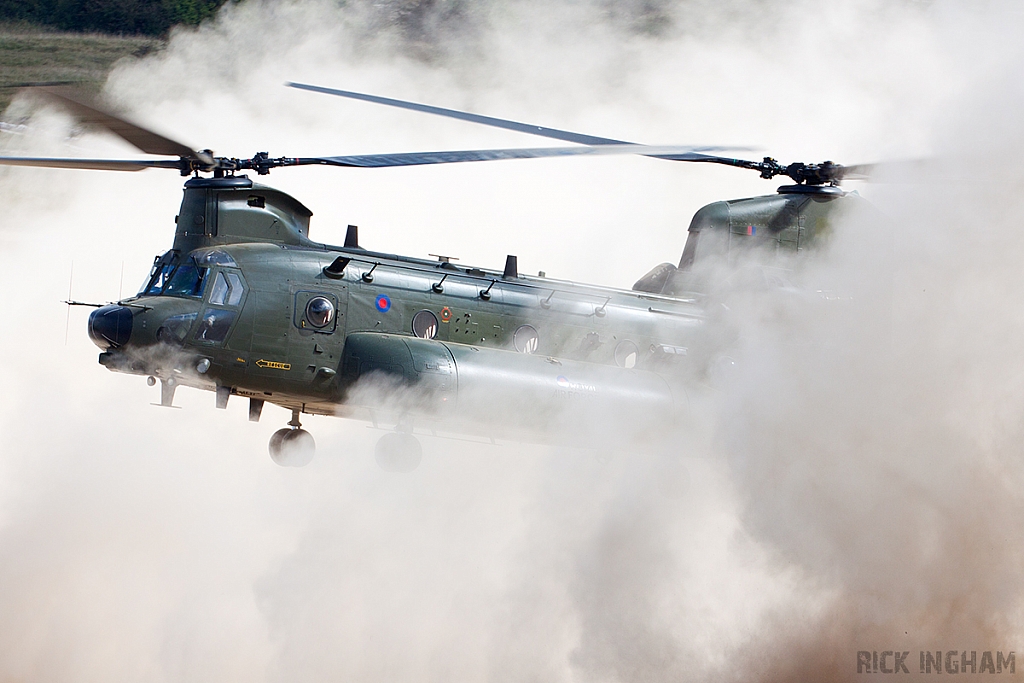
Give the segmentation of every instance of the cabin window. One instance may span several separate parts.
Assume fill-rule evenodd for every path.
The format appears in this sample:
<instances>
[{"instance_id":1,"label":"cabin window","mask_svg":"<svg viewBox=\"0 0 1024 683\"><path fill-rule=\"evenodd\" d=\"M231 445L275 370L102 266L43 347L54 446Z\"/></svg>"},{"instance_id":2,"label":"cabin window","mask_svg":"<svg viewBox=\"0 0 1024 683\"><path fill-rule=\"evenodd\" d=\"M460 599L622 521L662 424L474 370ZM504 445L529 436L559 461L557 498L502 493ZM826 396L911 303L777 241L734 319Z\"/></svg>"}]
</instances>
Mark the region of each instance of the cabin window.
<instances>
[{"instance_id":1,"label":"cabin window","mask_svg":"<svg viewBox=\"0 0 1024 683\"><path fill-rule=\"evenodd\" d=\"M328 326L334 319L335 309L333 303L325 297L321 296L316 296L309 300L306 306L306 320L314 327L318 329Z\"/></svg>"},{"instance_id":2,"label":"cabin window","mask_svg":"<svg viewBox=\"0 0 1024 683\"><path fill-rule=\"evenodd\" d=\"M210 309L205 310L195 335L195 340L215 343L219 343L224 341L237 314L234 310Z\"/></svg>"},{"instance_id":3,"label":"cabin window","mask_svg":"<svg viewBox=\"0 0 1024 683\"><path fill-rule=\"evenodd\" d=\"M436 336L438 329L438 322L437 318L431 311L425 310L421 310L414 315L412 322L412 330L415 336L424 339L432 339Z\"/></svg>"},{"instance_id":4,"label":"cabin window","mask_svg":"<svg viewBox=\"0 0 1024 683\"><path fill-rule=\"evenodd\" d=\"M631 369L636 366L639 358L639 350L637 346L634 342L628 340L624 340L619 342L614 351L614 358L616 365L622 368Z\"/></svg>"},{"instance_id":5,"label":"cabin window","mask_svg":"<svg viewBox=\"0 0 1024 683\"><path fill-rule=\"evenodd\" d=\"M295 295L293 314L293 323L296 328L318 334L332 334L336 329L340 316L338 306L338 299L333 295L328 293L307 291L297 291Z\"/></svg>"},{"instance_id":6,"label":"cabin window","mask_svg":"<svg viewBox=\"0 0 1024 683\"><path fill-rule=\"evenodd\" d=\"M240 276L235 272L218 272L211 290L209 302L215 305L237 306L241 301L244 290Z\"/></svg>"},{"instance_id":7,"label":"cabin window","mask_svg":"<svg viewBox=\"0 0 1024 683\"><path fill-rule=\"evenodd\" d=\"M539 335L536 329L530 325L523 325L516 330L513 336L513 343L514 347L519 353L532 354L536 352L539 344Z\"/></svg>"}]
</instances>

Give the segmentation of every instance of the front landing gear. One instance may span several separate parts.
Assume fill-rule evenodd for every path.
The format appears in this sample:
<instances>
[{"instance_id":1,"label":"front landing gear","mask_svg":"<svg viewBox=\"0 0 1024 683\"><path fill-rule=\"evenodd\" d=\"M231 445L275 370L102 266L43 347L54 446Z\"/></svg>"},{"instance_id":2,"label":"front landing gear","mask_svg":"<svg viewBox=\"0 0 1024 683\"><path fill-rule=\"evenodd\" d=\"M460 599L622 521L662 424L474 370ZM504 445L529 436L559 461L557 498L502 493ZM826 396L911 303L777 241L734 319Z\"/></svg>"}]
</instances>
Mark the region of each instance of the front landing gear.
<instances>
[{"instance_id":1,"label":"front landing gear","mask_svg":"<svg viewBox=\"0 0 1024 683\"><path fill-rule=\"evenodd\" d=\"M309 433L301 428L297 411L293 411L292 419L289 423L289 427L283 428L275 432L272 436L269 443L269 453L276 464L287 467L300 467L310 464L315 452L315 441Z\"/></svg>"}]
</instances>

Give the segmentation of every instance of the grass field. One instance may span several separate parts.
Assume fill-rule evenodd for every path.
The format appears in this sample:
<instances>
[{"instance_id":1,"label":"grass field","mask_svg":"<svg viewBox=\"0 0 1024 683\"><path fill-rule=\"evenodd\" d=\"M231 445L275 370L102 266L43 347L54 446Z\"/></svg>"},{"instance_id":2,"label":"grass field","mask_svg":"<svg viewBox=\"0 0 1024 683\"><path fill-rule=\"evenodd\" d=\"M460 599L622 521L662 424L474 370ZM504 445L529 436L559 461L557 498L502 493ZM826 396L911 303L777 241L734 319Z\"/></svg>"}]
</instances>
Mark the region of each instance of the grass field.
<instances>
[{"instance_id":1,"label":"grass field","mask_svg":"<svg viewBox=\"0 0 1024 683\"><path fill-rule=\"evenodd\" d=\"M98 34L85 34L48 31L29 25L0 25L0 112L7 108L19 84L36 82L75 81L92 90L98 90L115 62L125 57L141 56L162 46L164 41L153 38L133 36L126 37Z\"/></svg>"}]
</instances>

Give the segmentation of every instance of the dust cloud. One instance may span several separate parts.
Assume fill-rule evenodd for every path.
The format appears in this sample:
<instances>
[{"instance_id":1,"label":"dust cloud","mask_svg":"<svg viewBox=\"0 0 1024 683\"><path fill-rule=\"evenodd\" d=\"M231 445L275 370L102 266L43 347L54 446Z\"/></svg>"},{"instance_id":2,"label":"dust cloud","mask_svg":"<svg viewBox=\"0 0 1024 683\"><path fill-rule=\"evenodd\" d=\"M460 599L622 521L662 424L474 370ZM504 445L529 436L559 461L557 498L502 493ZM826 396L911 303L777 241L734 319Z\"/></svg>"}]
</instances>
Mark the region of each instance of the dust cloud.
<instances>
[{"instance_id":1,"label":"dust cloud","mask_svg":"<svg viewBox=\"0 0 1024 683\"><path fill-rule=\"evenodd\" d=\"M133 174L16 169L0 170L3 389L0 406L0 677L8 681L449 680L856 680L857 651L907 650L913 678L919 650L1020 651L1021 422L1024 400L1021 197L1021 13L1010 3L816 2L259 2L248 0L196 30L175 33L165 51L117 67L105 95L139 120L178 139L225 154L315 155L537 144L529 138L282 88L285 79L367 91L618 138L654 143L755 144L782 160L941 159L914 172L894 171L882 184L857 187L889 220L849 219L822 252L798 265L792 277L802 290L829 293L810 305L796 305L791 292L770 292L737 304L737 369L717 391L699 394L670 454L623 453L604 464L584 450L424 439L424 464L406 477L379 472L370 455L377 433L358 422L306 417L318 457L302 471L278 468L266 454L266 440L288 417L270 406L257 426L247 423L241 400L217 412L210 393L181 390L177 410L153 408L157 390L98 366L81 309L72 309L66 345L64 306L73 262L72 298L104 302L139 285L154 255L168 248L181 179L155 171ZM737 170L605 157L390 170L286 169L269 180L313 209L312 237L337 244L354 222L366 247L418 255L447 253L471 264L500 266L506 253L518 254L522 270L627 287L656 263L678 259L691 213L709 201L771 192L774 186ZM4 117L29 116L27 132L1 137L4 153L130 155L116 139L76 131L64 115L20 101Z\"/></svg>"}]
</instances>

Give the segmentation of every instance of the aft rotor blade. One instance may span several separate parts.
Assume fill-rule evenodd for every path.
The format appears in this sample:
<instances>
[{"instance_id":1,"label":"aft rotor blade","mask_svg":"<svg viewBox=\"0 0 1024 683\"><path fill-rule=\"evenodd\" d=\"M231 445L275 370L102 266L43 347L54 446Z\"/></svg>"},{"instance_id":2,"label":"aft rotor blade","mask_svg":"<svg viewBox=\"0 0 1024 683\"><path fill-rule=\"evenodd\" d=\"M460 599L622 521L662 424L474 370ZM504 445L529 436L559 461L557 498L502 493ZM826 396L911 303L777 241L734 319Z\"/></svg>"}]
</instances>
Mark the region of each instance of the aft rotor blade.
<instances>
[{"instance_id":1,"label":"aft rotor blade","mask_svg":"<svg viewBox=\"0 0 1024 683\"><path fill-rule=\"evenodd\" d=\"M810 185L837 184L847 177L857 179L865 176L851 169L867 168L868 164L862 167L848 167L828 161L817 164L807 164L800 162L784 165L769 157L757 162L748 160L708 155L700 155L697 159L692 155L669 155L658 155L664 159L679 161L720 164L757 171L763 179L771 179L780 175L786 176L798 183L806 183Z\"/></svg>"},{"instance_id":2,"label":"aft rotor blade","mask_svg":"<svg viewBox=\"0 0 1024 683\"><path fill-rule=\"evenodd\" d=\"M844 166L841 174L842 180L867 180L877 173L881 164L873 163L867 164L860 164Z\"/></svg>"},{"instance_id":3,"label":"aft rotor blade","mask_svg":"<svg viewBox=\"0 0 1024 683\"><path fill-rule=\"evenodd\" d=\"M441 116L524 133L570 142L588 145L612 145L635 144L625 141L593 136L567 131L439 107L373 95L292 82L287 82L287 86L299 89L327 94Z\"/></svg>"},{"instance_id":4,"label":"aft rotor blade","mask_svg":"<svg viewBox=\"0 0 1024 683\"><path fill-rule=\"evenodd\" d=\"M423 152L307 158L295 159L296 165L320 164L351 167L389 167L535 158L593 155L632 154L651 156L670 155L674 158L697 161L706 156L689 147L670 146L664 147L625 144L560 148L529 148Z\"/></svg>"},{"instance_id":5,"label":"aft rotor blade","mask_svg":"<svg viewBox=\"0 0 1024 683\"><path fill-rule=\"evenodd\" d=\"M879 181L883 179L908 180L935 173L940 168L949 167L949 165L938 158L923 157L918 158L891 160L880 162L849 165L843 167L843 179Z\"/></svg>"},{"instance_id":6,"label":"aft rotor blade","mask_svg":"<svg viewBox=\"0 0 1024 683\"><path fill-rule=\"evenodd\" d=\"M161 135L127 120L103 108L81 91L73 88L60 86L47 86L30 89L32 91L41 93L69 109L76 117L84 123L103 128L120 137L145 153L190 158L197 157L197 152L189 146Z\"/></svg>"},{"instance_id":7,"label":"aft rotor blade","mask_svg":"<svg viewBox=\"0 0 1024 683\"><path fill-rule=\"evenodd\" d=\"M177 160L122 160L100 159L66 158L14 157L0 156L0 165L61 168L92 170L135 171L143 170L147 168L167 168L180 170L181 162Z\"/></svg>"}]
</instances>

